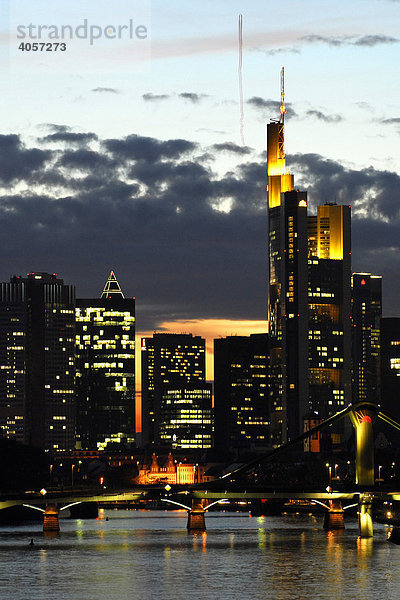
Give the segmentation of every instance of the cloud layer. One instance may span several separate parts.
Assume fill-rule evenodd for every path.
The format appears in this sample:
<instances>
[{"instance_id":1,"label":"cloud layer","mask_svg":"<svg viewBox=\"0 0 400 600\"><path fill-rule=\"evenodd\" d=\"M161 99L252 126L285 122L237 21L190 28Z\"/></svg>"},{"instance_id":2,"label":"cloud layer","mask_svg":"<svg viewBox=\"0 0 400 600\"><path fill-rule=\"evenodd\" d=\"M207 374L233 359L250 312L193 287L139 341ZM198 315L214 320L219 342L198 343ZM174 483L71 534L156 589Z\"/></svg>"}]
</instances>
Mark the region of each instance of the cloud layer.
<instances>
[{"instance_id":1,"label":"cloud layer","mask_svg":"<svg viewBox=\"0 0 400 600\"><path fill-rule=\"evenodd\" d=\"M131 134L124 138L100 140L91 132L77 134L61 126L51 125L49 134L39 139L35 147L27 147L17 135L0 135L0 228L1 232L0 273L3 281L13 274L44 270L60 273L68 283L76 283L78 296L98 296L111 267L115 270L126 295L136 295L138 306L138 328L152 330L162 322L177 319L263 319L266 313L267 219L265 192L265 166L250 148L242 148L230 142L216 144L205 151L194 142L182 139L163 140ZM387 312L395 315L400 291L397 274L399 269L400 179L397 174L372 168L356 171L315 154L297 154L288 158L298 186L308 190L312 205L329 201L352 204L353 217L353 268L383 274ZM221 175L213 169L213 161L221 153L229 153L239 163L237 167Z\"/></svg>"}]
</instances>

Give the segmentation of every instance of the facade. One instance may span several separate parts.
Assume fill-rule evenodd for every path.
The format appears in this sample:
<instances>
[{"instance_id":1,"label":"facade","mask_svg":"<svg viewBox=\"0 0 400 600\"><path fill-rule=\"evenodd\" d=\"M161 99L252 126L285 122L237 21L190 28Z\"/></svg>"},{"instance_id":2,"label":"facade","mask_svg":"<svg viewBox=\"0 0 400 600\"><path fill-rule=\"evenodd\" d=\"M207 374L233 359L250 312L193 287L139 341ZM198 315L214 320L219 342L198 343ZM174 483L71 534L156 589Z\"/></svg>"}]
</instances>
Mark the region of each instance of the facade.
<instances>
[{"instance_id":1,"label":"facade","mask_svg":"<svg viewBox=\"0 0 400 600\"><path fill-rule=\"evenodd\" d=\"M376 404L380 404L380 331L382 311L382 278L368 273L354 273L352 279L352 314L353 336L353 402L367 401Z\"/></svg>"},{"instance_id":2,"label":"facade","mask_svg":"<svg viewBox=\"0 0 400 600\"><path fill-rule=\"evenodd\" d=\"M400 318L393 317L391 318L383 318L381 322L381 410L388 413L398 420L400 420Z\"/></svg>"},{"instance_id":3,"label":"facade","mask_svg":"<svg viewBox=\"0 0 400 600\"><path fill-rule=\"evenodd\" d=\"M74 350L75 326L75 288L66 284L56 274L40 273L31 273L24 277L12 277L9 283L0 283L0 424L2 436L52 451L63 451L73 449L75 442L75 354Z\"/></svg>"},{"instance_id":4,"label":"facade","mask_svg":"<svg viewBox=\"0 0 400 600\"><path fill-rule=\"evenodd\" d=\"M309 373L309 409L325 419L341 410L351 402L351 280L350 207L336 204L326 204L317 208L317 216L310 218L309 234L308 315Z\"/></svg>"},{"instance_id":5,"label":"facade","mask_svg":"<svg viewBox=\"0 0 400 600\"><path fill-rule=\"evenodd\" d=\"M110 443L133 444L135 437L135 299L124 297L114 273L111 272L100 298L94 299L76 299L76 388L78 421L77 426L77 435L78 445L84 449L103 449Z\"/></svg>"},{"instance_id":6,"label":"facade","mask_svg":"<svg viewBox=\"0 0 400 600\"><path fill-rule=\"evenodd\" d=\"M343 408L351 399L351 284L350 207L331 204L319 206L315 217L307 214L307 194L294 189L294 179L285 166L284 137L284 121L285 109L283 83L282 81L280 119L267 125L267 145L269 269L268 324L270 351L269 385L270 443L275 446L294 438L302 433L304 416L310 413L325 418Z\"/></svg>"},{"instance_id":7,"label":"facade","mask_svg":"<svg viewBox=\"0 0 400 600\"><path fill-rule=\"evenodd\" d=\"M205 382L205 339L189 334L154 334L152 338L142 338L141 347L142 379L142 432L144 445L158 444L176 448L211 448L212 423L211 418L212 399L210 385Z\"/></svg>"},{"instance_id":8,"label":"facade","mask_svg":"<svg viewBox=\"0 0 400 600\"><path fill-rule=\"evenodd\" d=\"M231 336L214 340L214 447L223 450L237 450L254 446L266 446L268 442L268 428L269 424L268 405L268 334L254 334L249 336Z\"/></svg>"},{"instance_id":9,"label":"facade","mask_svg":"<svg viewBox=\"0 0 400 600\"><path fill-rule=\"evenodd\" d=\"M159 484L182 485L192 485L198 482L198 465L174 460L172 454L169 453L166 461L161 460L154 452L152 456L152 461L150 465L145 464L139 465L139 472L137 480L137 484Z\"/></svg>"}]
</instances>

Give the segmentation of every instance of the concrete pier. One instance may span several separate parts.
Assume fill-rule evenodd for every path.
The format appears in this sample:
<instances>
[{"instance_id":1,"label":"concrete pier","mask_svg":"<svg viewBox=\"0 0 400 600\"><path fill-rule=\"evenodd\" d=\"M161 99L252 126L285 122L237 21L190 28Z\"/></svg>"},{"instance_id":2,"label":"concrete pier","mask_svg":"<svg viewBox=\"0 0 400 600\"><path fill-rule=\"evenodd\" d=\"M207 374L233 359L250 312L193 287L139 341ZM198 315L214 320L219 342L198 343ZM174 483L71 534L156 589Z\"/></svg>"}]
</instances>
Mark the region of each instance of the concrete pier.
<instances>
[{"instance_id":1,"label":"concrete pier","mask_svg":"<svg viewBox=\"0 0 400 600\"><path fill-rule=\"evenodd\" d=\"M203 506L203 499L194 498L192 501L192 508L188 512L188 516L187 527L188 531L206 531L205 518L205 512Z\"/></svg>"},{"instance_id":2,"label":"concrete pier","mask_svg":"<svg viewBox=\"0 0 400 600\"><path fill-rule=\"evenodd\" d=\"M342 502L339 500L329 500L329 510L325 513L324 520L324 530L337 530L345 528L344 521L344 511L342 507Z\"/></svg>"},{"instance_id":3,"label":"concrete pier","mask_svg":"<svg viewBox=\"0 0 400 600\"><path fill-rule=\"evenodd\" d=\"M44 513L43 514L44 518L43 525L43 532L60 532L59 521L59 511L58 507L54 504L48 504Z\"/></svg>"}]
</instances>

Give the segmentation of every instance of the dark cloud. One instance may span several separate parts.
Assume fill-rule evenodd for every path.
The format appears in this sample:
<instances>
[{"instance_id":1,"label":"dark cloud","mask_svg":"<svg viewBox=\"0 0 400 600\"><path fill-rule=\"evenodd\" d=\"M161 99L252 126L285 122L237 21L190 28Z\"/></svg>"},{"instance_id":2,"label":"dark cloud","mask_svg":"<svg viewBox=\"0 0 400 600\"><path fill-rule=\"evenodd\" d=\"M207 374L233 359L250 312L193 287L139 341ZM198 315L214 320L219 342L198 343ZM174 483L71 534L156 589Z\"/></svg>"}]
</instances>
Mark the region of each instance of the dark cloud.
<instances>
[{"instance_id":1,"label":"dark cloud","mask_svg":"<svg viewBox=\"0 0 400 600\"><path fill-rule=\"evenodd\" d=\"M385 124L393 124L397 125L400 124L400 117L395 117L393 118L382 119L380 122L380 123Z\"/></svg>"},{"instance_id":2,"label":"dark cloud","mask_svg":"<svg viewBox=\"0 0 400 600\"><path fill-rule=\"evenodd\" d=\"M31 149L26 149L22 143L18 135L0 135L0 180L4 183L9 183L21 180L29 179L33 174L41 168L49 157L50 153L37 148Z\"/></svg>"},{"instance_id":3,"label":"dark cloud","mask_svg":"<svg viewBox=\"0 0 400 600\"><path fill-rule=\"evenodd\" d=\"M84 144L93 141L97 140L97 135L93 133L76 133L68 131L62 130L55 133L50 134L42 138L41 137L41 141L48 142L63 142L75 144Z\"/></svg>"},{"instance_id":4,"label":"dark cloud","mask_svg":"<svg viewBox=\"0 0 400 600\"><path fill-rule=\"evenodd\" d=\"M170 95L166 94L160 94L146 93L142 95L143 100L147 102L156 102L166 100L170 98Z\"/></svg>"},{"instance_id":5,"label":"dark cloud","mask_svg":"<svg viewBox=\"0 0 400 600\"><path fill-rule=\"evenodd\" d=\"M244 146L240 146L232 142L226 142L214 144L211 148L218 152L231 152L235 154L242 155L249 155L252 151L250 147Z\"/></svg>"},{"instance_id":6,"label":"dark cloud","mask_svg":"<svg viewBox=\"0 0 400 600\"><path fill-rule=\"evenodd\" d=\"M60 166L68 170L75 169L85 171L95 172L99 169L114 168L116 167L116 162L108 157L94 151L83 149L73 151L67 151L62 154L56 166Z\"/></svg>"},{"instance_id":7,"label":"dark cloud","mask_svg":"<svg viewBox=\"0 0 400 600\"><path fill-rule=\"evenodd\" d=\"M344 119L339 115L336 114L332 115L326 114L318 110L309 110L306 112L306 116L311 117L313 117L321 121L329 123L336 123L341 121Z\"/></svg>"},{"instance_id":8,"label":"dark cloud","mask_svg":"<svg viewBox=\"0 0 400 600\"><path fill-rule=\"evenodd\" d=\"M379 34L360 36L351 35L335 36L323 36L315 34L300 37L300 41L307 43L323 43L333 47L348 46L372 47L377 45L398 43L400 40L391 36Z\"/></svg>"},{"instance_id":9,"label":"dark cloud","mask_svg":"<svg viewBox=\"0 0 400 600\"><path fill-rule=\"evenodd\" d=\"M265 114L267 111L270 117L273 113L278 118L280 114L280 102L273 100L266 100L260 97L255 96L250 98L246 103L254 108L263 112ZM290 119L297 116L297 115L290 103L286 105L286 117Z\"/></svg>"},{"instance_id":10,"label":"dark cloud","mask_svg":"<svg viewBox=\"0 0 400 600\"><path fill-rule=\"evenodd\" d=\"M97 87L93 89L90 91L97 93L107 93L118 94L120 93L118 89L114 88L106 87Z\"/></svg>"},{"instance_id":11,"label":"dark cloud","mask_svg":"<svg viewBox=\"0 0 400 600\"><path fill-rule=\"evenodd\" d=\"M0 200L0 278L5 281L14 273L44 270L60 273L66 281L77 285L78 296L97 297L111 268L115 270L126 295L137 298L138 330L152 330L166 320L200 318L266 319L267 219L265 164L243 155L243 163L221 175L200 160L205 151L189 140L167 140L131 135L126 138L100 141L97 151L66 148L53 153L25 147L17 136L0 136L0 148L5 149L0 164L0 174L4 180L4 161L7 157L8 185ZM297 185L308 190L311 205L332 201L351 204L353 213L353 267L384 275L386 314L397 309L400 282L397 274L400 267L400 177L395 173L369 168L357 171L315 154L298 154L287 157ZM239 147L228 142L209 148L209 152L238 151ZM25 186L13 186L14 182L26 182Z\"/></svg>"},{"instance_id":12,"label":"dark cloud","mask_svg":"<svg viewBox=\"0 0 400 600\"><path fill-rule=\"evenodd\" d=\"M182 99L187 100L193 103L198 103L209 95L205 94L200 94L189 92L183 92L178 94L178 97Z\"/></svg>"},{"instance_id":13,"label":"dark cloud","mask_svg":"<svg viewBox=\"0 0 400 600\"><path fill-rule=\"evenodd\" d=\"M354 41L353 45L358 46L365 46L370 47L382 44L389 44L398 43L400 40L396 38L390 36L378 34L379 35L369 35L363 36Z\"/></svg>"},{"instance_id":14,"label":"dark cloud","mask_svg":"<svg viewBox=\"0 0 400 600\"><path fill-rule=\"evenodd\" d=\"M104 141L104 147L116 156L131 159L154 161L164 158L177 158L195 149L197 144L182 139L178 139L163 141L158 140L133 134L123 139L112 139Z\"/></svg>"},{"instance_id":15,"label":"dark cloud","mask_svg":"<svg viewBox=\"0 0 400 600\"><path fill-rule=\"evenodd\" d=\"M273 56L279 54L300 54L300 50L296 47L283 47L271 49L267 49L258 47L253 47L255 48L250 48L250 51L260 52L268 56Z\"/></svg>"}]
</instances>

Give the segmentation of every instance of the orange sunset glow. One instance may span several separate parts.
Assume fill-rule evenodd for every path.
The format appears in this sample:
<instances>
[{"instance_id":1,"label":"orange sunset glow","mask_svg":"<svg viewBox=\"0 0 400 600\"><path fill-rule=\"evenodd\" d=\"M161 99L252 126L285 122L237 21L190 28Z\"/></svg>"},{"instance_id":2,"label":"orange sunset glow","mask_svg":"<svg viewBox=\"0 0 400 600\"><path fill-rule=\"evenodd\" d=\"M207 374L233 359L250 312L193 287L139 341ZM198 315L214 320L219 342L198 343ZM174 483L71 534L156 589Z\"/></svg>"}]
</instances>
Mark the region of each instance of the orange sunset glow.
<instances>
[{"instance_id":1,"label":"orange sunset glow","mask_svg":"<svg viewBox=\"0 0 400 600\"><path fill-rule=\"evenodd\" d=\"M260 320L240 320L218 319L194 319L192 320L187 320L167 321L162 323L156 331L145 331L136 333L136 416L137 430L140 431L141 425L141 370L140 343L142 337L150 337L155 333L189 333L200 336L206 339L206 380L213 380L213 340L216 338L234 335L243 336L247 336L254 333L263 333L267 331L267 326L266 321Z\"/></svg>"}]
</instances>

